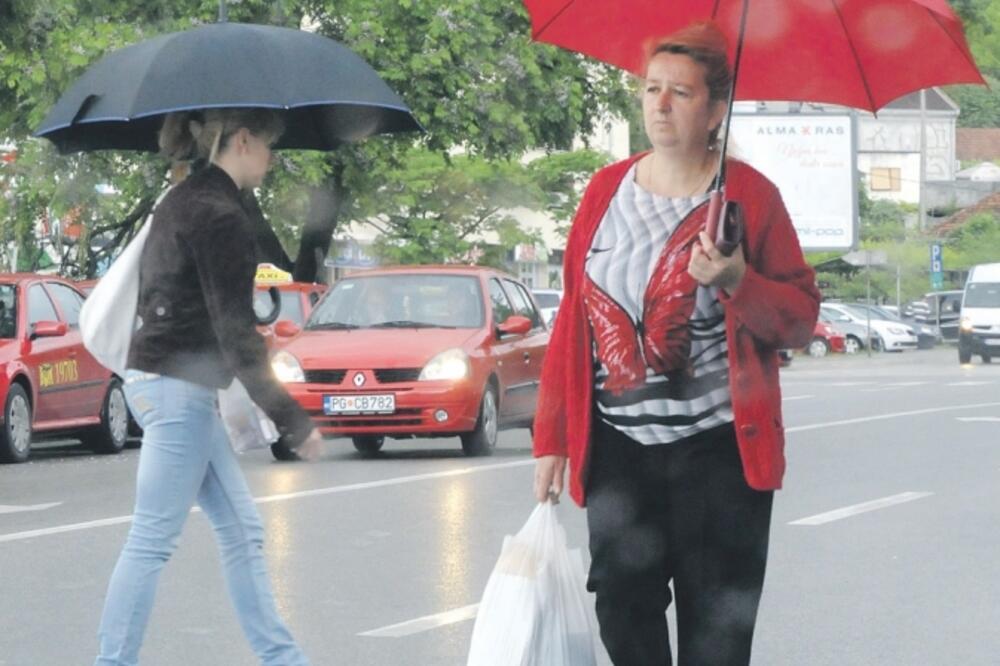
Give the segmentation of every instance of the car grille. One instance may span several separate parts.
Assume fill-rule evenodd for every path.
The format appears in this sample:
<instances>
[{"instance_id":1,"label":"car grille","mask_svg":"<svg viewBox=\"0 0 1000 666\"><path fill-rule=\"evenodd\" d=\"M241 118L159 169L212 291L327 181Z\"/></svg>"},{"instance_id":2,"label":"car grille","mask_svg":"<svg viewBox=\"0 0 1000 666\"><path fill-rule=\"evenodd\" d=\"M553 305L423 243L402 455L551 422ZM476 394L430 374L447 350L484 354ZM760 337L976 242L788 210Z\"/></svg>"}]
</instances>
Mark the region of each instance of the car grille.
<instances>
[{"instance_id":1,"label":"car grille","mask_svg":"<svg viewBox=\"0 0 1000 666\"><path fill-rule=\"evenodd\" d=\"M421 372L421 368L392 368L388 369L378 369L374 370L374 374L378 382L383 384L408 382L417 381Z\"/></svg>"},{"instance_id":2,"label":"car grille","mask_svg":"<svg viewBox=\"0 0 1000 666\"><path fill-rule=\"evenodd\" d=\"M347 371L342 369L332 370L313 369L313 370L304 370L305 380L308 383L331 384L340 384L343 380Z\"/></svg>"}]
</instances>

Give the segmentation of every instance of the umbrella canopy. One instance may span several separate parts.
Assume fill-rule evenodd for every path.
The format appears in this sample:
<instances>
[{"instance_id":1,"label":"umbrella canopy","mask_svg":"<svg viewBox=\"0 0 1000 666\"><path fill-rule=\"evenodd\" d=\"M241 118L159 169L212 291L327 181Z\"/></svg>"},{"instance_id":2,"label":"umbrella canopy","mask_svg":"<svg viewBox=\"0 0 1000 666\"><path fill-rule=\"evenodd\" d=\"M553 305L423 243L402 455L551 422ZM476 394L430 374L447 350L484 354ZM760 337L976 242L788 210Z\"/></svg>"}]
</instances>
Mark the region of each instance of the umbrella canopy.
<instances>
[{"instance_id":1,"label":"umbrella canopy","mask_svg":"<svg viewBox=\"0 0 1000 666\"><path fill-rule=\"evenodd\" d=\"M219 22L180 32L161 35L110 53L88 69L57 102L35 134L53 141L61 152L109 149L157 151L157 132L166 112L224 107L264 107L284 110L287 128L276 148L329 150L342 143L375 134L422 129L408 108L363 59L336 41L309 32L273 26Z\"/></svg>"},{"instance_id":2,"label":"umbrella canopy","mask_svg":"<svg viewBox=\"0 0 1000 666\"><path fill-rule=\"evenodd\" d=\"M961 23L945 0L749 0L745 34L735 94L736 99L826 102L874 111L904 94L941 84L984 83L965 40ZM732 62L736 51L745 1L737 0L523 0L531 16L534 39L580 52L641 76L648 46L695 21L714 19L729 38Z\"/></svg>"}]
</instances>

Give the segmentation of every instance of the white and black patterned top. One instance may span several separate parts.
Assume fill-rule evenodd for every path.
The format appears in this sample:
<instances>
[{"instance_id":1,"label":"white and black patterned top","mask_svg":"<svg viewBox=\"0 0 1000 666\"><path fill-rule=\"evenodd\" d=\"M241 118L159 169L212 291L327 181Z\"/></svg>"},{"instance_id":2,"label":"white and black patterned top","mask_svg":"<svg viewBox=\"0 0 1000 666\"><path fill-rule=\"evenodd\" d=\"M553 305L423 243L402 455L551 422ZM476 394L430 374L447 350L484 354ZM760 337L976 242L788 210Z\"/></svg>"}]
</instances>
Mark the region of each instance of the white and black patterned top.
<instances>
[{"instance_id":1,"label":"white and black patterned top","mask_svg":"<svg viewBox=\"0 0 1000 666\"><path fill-rule=\"evenodd\" d=\"M610 374L595 345L595 395L601 419L643 445L674 442L733 421L728 375L729 370L724 314L715 288L696 286L694 312L687 323L691 342L689 371L685 374L658 374L645 364L645 383L625 391L607 391L604 384ZM709 198L707 194L689 198L664 197L648 192L635 183L635 165L622 181L599 226L586 260L586 276L626 314L634 330L621 332L622 338L635 338L637 345L642 346L642 338L635 332L644 330L644 296L660 257L672 235L684 219ZM597 318L588 310L592 326L609 326L607 317Z\"/></svg>"}]
</instances>

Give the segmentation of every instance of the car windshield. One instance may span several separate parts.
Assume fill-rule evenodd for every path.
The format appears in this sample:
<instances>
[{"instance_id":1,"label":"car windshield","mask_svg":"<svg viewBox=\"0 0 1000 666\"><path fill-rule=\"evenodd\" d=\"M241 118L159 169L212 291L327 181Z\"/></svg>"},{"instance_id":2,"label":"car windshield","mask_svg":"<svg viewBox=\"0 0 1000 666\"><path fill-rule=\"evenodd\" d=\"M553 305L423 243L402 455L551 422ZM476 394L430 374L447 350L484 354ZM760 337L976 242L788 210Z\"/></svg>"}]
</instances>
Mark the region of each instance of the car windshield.
<instances>
[{"instance_id":1,"label":"car windshield","mask_svg":"<svg viewBox=\"0 0 1000 666\"><path fill-rule=\"evenodd\" d=\"M538 306L542 308L554 308L559 306L560 300L559 295L554 293L544 293L534 292L533 295Z\"/></svg>"},{"instance_id":2,"label":"car windshield","mask_svg":"<svg viewBox=\"0 0 1000 666\"><path fill-rule=\"evenodd\" d=\"M338 282L309 318L306 329L355 328L481 328L484 324L484 308L479 281L476 277L425 273L349 277Z\"/></svg>"},{"instance_id":3,"label":"car windshield","mask_svg":"<svg viewBox=\"0 0 1000 666\"><path fill-rule=\"evenodd\" d=\"M964 307L977 308L991 308L1000 307L1000 283L970 283L967 287L965 295Z\"/></svg>"},{"instance_id":4,"label":"car windshield","mask_svg":"<svg viewBox=\"0 0 1000 666\"><path fill-rule=\"evenodd\" d=\"M900 317L896 314L890 311L877 306L868 306L872 314L872 316L889 321L894 321L898 322L901 321Z\"/></svg>"},{"instance_id":5,"label":"car windshield","mask_svg":"<svg viewBox=\"0 0 1000 666\"><path fill-rule=\"evenodd\" d=\"M14 285L8 284L4 284L0 286L0 339L8 339L16 337L16 290Z\"/></svg>"}]
</instances>

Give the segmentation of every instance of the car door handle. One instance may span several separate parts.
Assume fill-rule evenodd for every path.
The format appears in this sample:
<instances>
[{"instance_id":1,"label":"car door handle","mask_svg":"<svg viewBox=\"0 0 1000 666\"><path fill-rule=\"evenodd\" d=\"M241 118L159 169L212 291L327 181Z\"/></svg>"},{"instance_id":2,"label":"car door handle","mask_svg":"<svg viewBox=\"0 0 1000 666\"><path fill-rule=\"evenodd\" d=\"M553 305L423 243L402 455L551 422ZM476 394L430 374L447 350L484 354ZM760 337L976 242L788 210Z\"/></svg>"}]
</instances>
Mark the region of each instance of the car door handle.
<instances>
[{"instance_id":1,"label":"car door handle","mask_svg":"<svg viewBox=\"0 0 1000 666\"><path fill-rule=\"evenodd\" d=\"M530 363L531 357L530 352L525 352L524 351L523 356L525 363Z\"/></svg>"}]
</instances>

